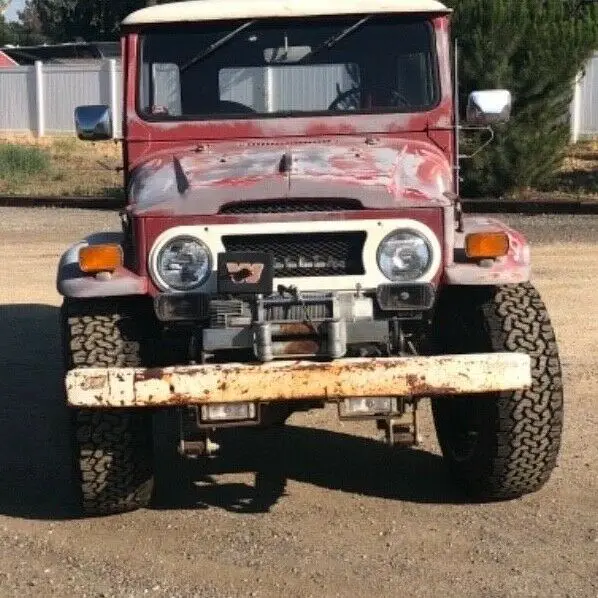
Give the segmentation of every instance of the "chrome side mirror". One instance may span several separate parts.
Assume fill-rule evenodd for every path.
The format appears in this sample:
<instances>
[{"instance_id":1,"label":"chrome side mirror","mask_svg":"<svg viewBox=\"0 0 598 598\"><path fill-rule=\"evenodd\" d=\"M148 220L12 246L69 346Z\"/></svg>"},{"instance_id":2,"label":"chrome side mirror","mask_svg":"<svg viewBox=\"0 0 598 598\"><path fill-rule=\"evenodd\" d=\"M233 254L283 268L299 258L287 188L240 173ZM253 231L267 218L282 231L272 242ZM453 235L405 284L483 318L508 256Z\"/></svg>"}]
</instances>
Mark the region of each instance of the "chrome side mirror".
<instances>
[{"instance_id":1,"label":"chrome side mirror","mask_svg":"<svg viewBox=\"0 0 598 598\"><path fill-rule=\"evenodd\" d=\"M75 113L75 122L77 135L79 139L87 141L93 141L108 140L113 138L113 129L111 111L108 106L100 105L82 106L76 108Z\"/></svg>"},{"instance_id":2,"label":"chrome side mirror","mask_svg":"<svg viewBox=\"0 0 598 598\"><path fill-rule=\"evenodd\" d=\"M510 117L512 105L512 100L511 93L507 90L486 90L472 92L469 97L466 119L468 124L477 125L487 125L507 122Z\"/></svg>"}]
</instances>

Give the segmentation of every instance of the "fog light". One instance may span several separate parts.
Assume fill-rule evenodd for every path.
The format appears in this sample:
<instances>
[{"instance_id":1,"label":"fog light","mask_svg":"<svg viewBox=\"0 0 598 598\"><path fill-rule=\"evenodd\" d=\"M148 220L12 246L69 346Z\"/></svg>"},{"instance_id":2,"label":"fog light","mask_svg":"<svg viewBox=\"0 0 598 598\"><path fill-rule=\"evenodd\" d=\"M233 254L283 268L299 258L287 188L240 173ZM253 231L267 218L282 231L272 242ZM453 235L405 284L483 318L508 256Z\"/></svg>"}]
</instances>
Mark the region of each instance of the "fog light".
<instances>
[{"instance_id":1,"label":"fog light","mask_svg":"<svg viewBox=\"0 0 598 598\"><path fill-rule=\"evenodd\" d=\"M377 295L378 303L381 309L387 311L420 311L430 309L434 303L434 287L430 284L402 284L389 285L380 285L377 290Z\"/></svg>"},{"instance_id":2,"label":"fog light","mask_svg":"<svg viewBox=\"0 0 598 598\"><path fill-rule=\"evenodd\" d=\"M339 405L339 415L341 418L364 417L387 415L397 412L397 399L388 397L378 397L376 398L353 398L343 400Z\"/></svg>"},{"instance_id":3,"label":"fog light","mask_svg":"<svg viewBox=\"0 0 598 598\"><path fill-rule=\"evenodd\" d=\"M201 410L201 419L205 422L240 421L251 420L256 418L256 407L255 403L223 403L221 404L216 404L202 405Z\"/></svg>"}]
</instances>

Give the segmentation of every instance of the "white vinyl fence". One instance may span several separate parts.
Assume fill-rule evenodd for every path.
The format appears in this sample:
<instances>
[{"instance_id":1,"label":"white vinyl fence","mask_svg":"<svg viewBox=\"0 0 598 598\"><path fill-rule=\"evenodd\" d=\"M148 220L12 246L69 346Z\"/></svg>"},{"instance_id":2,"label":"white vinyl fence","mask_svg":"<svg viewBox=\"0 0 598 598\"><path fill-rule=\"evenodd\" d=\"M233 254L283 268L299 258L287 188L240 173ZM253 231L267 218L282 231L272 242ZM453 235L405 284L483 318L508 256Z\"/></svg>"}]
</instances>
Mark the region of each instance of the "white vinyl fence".
<instances>
[{"instance_id":1,"label":"white vinyl fence","mask_svg":"<svg viewBox=\"0 0 598 598\"><path fill-rule=\"evenodd\" d=\"M574 97L571 110L571 138L572 142L577 142L580 138L589 137L594 137L598 135L598 53L596 53L591 61L589 61L584 71L580 76L575 86Z\"/></svg>"},{"instance_id":2,"label":"white vinyl fence","mask_svg":"<svg viewBox=\"0 0 598 598\"><path fill-rule=\"evenodd\" d=\"M120 136L122 91L120 63L112 59L101 62L61 65L46 65L38 62L33 66L6 68L0 69L0 133L24 133L29 132L39 137L56 133L74 133L74 108L80 105L93 104L102 104L111 106L115 125L115 137Z\"/></svg>"},{"instance_id":3,"label":"white vinyl fence","mask_svg":"<svg viewBox=\"0 0 598 598\"><path fill-rule=\"evenodd\" d=\"M74 133L74 108L80 105L102 104L111 106L115 127L115 137L121 136L122 90L120 62L112 59L101 62L87 62L75 65L45 65L38 61L35 66L8 68L0 68L0 134L27 132L40 136L57 133ZM575 85L575 92L571 110L571 138L574 143L582 138L598 136L598 52L589 63Z\"/></svg>"}]
</instances>

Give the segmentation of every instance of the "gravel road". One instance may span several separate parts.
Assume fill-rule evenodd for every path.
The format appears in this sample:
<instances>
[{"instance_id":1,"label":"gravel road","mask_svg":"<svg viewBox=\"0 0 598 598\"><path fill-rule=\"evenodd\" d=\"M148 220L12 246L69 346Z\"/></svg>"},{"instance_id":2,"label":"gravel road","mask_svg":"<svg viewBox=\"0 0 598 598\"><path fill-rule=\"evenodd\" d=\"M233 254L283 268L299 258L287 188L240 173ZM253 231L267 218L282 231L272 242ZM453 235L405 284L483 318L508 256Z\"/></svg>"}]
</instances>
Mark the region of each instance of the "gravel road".
<instances>
[{"instance_id":1,"label":"gravel road","mask_svg":"<svg viewBox=\"0 0 598 598\"><path fill-rule=\"evenodd\" d=\"M504 218L528 234L534 245L534 279L548 305L558 335L565 372L567 414L565 439L560 465L546 489L517 501L489 504L466 504L449 482L440 458L427 405L423 410L423 445L420 450L391 451L378 442L372 425L339 423L333 410L293 416L284 434L261 439L253 430L232 435L221 459L189 466L195 484L173 488L162 508L100 519L75 519L69 487L69 454L66 411L62 404L57 317L60 300L54 288L55 265L64 246L93 230L109 230L119 225L115 214L89 211L3 208L0 214L0 362L3 366L0 383L0 596L189 596L208 597L461 596L495 598L511 596L598 597L598 349L598 297L594 289L598 275L598 217L510 216Z\"/></svg>"}]
</instances>

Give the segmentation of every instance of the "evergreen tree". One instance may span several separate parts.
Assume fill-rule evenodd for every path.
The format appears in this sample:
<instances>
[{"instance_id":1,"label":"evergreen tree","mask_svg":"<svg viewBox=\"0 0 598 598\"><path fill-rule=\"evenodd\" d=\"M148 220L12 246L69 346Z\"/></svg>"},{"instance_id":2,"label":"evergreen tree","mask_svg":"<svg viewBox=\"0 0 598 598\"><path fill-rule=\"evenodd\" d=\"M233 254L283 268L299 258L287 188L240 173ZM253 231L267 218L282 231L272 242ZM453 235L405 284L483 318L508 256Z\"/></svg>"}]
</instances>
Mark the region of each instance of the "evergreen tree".
<instances>
[{"instance_id":1,"label":"evergreen tree","mask_svg":"<svg viewBox=\"0 0 598 598\"><path fill-rule=\"evenodd\" d=\"M18 22L13 22L12 26L17 38L18 45L37 45L49 42L49 38L44 34L42 23L36 11L27 3L23 10L18 13Z\"/></svg>"},{"instance_id":2,"label":"evergreen tree","mask_svg":"<svg viewBox=\"0 0 598 598\"><path fill-rule=\"evenodd\" d=\"M146 6L162 3L168 0L59 0L27 0L25 9L20 15L22 21L41 23L42 34L53 41L57 42L72 41L78 38L82 38L89 41L114 40L118 38L120 22L130 13Z\"/></svg>"},{"instance_id":3,"label":"evergreen tree","mask_svg":"<svg viewBox=\"0 0 598 598\"><path fill-rule=\"evenodd\" d=\"M138 0L97 0L93 1L85 0L28 0L26 8L42 25L43 33L52 40L57 42L72 41L79 37L88 40L105 40L116 39L120 22L124 16L140 7L143 3Z\"/></svg>"},{"instance_id":4,"label":"evergreen tree","mask_svg":"<svg viewBox=\"0 0 598 598\"><path fill-rule=\"evenodd\" d=\"M15 39L14 33L9 23L6 22L4 16L0 13L0 47L7 44L14 43Z\"/></svg>"},{"instance_id":5,"label":"evergreen tree","mask_svg":"<svg viewBox=\"0 0 598 598\"><path fill-rule=\"evenodd\" d=\"M494 195L522 192L531 187L541 186L557 171L569 141L569 109L573 93L573 82L598 45L598 14L596 8L583 0L452 0L455 10L453 30L460 47L460 98L463 106L470 91L477 89L507 88L512 92L514 100L512 119L506 125L495 127L496 138L490 146L472 159L463 161L463 195Z\"/></svg>"}]
</instances>

